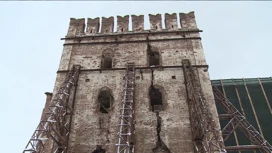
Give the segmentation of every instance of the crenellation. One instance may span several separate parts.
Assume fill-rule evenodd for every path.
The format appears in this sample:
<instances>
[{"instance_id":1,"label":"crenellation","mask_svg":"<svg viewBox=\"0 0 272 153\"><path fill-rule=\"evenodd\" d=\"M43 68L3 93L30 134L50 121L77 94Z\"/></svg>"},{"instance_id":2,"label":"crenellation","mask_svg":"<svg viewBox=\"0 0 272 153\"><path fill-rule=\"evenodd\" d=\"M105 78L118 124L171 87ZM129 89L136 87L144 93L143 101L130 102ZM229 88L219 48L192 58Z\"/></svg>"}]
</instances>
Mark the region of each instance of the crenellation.
<instances>
[{"instance_id":1,"label":"crenellation","mask_svg":"<svg viewBox=\"0 0 272 153\"><path fill-rule=\"evenodd\" d=\"M138 15L140 16L132 15L131 14L132 20L132 31L137 32L143 31L144 29L144 15Z\"/></svg>"},{"instance_id":2,"label":"crenellation","mask_svg":"<svg viewBox=\"0 0 272 153\"><path fill-rule=\"evenodd\" d=\"M182 29L187 29L188 27L186 18L186 14L184 13L179 13L180 19L180 24Z\"/></svg>"},{"instance_id":3,"label":"crenellation","mask_svg":"<svg viewBox=\"0 0 272 153\"><path fill-rule=\"evenodd\" d=\"M70 21L68 29L67 36L69 36L74 35L76 30L76 24L77 26L76 21L76 19L74 18L70 18Z\"/></svg>"},{"instance_id":4,"label":"crenellation","mask_svg":"<svg viewBox=\"0 0 272 153\"><path fill-rule=\"evenodd\" d=\"M162 18L161 14L157 14L155 15L149 14L150 30L151 31L172 31L179 30L178 26L177 15L176 13L169 14L167 13L166 12L164 22L162 23ZM94 18L87 18L87 23L86 34L105 34L114 33L114 17L112 16L107 18L106 17L102 17L102 19L99 18L100 17ZM85 33L85 19L83 18L78 19L74 18L70 18L70 22L68 30L66 37L80 35L84 35ZM191 12L187 13L179 13L180 19L181 29L197 29L194 12ZM144 15L131 15L132 21L132 32L139 32L144 31ZM121 16L117 15L117 33L121 33L130 31L129 30L129 15ZM164 30L161 24L165 24L165 28ZM100 27L100 21L101 20L102 20L101 25L101 30Z\"/></svg>"},{"instance_id":5,"label":"crenellation","mask_svg":"<svg viewBox=\"0 0 272 153\"><path fill-rule=\"evenodd\" d=\"M100 24L100 18L98 17L93 19L91 18L87 18L87 28L86 33L89 34L94 34L99 32Z\"/></svg>"},{"instance_id":6,"label":"crenellation","mask_svg":"<svg viewBox=\"0 0 272 153\"><path fill-rule=\"evenodd\" d=\"M111 33L115 32L113 31L114 27L114 17L110 17L108 18L102 17L102 20L101 33Z\"/></svg>"},{"instance_id":7,"label":"crenellation","mask_svg":"<svg viewBox=\"0 0 272 153\"><path fill-rule=\"evenodd\" d=\"M162 19L161 14L157 14L155 15L149 14L150 27L151 31L161 31L162 29Z\"/></svg>"},{"instance_id":8,"label":"crenellation","mask_svg":"<svg viewBox=\"0 0 272 153\"><path fill-rule=\"evenodd\" d=\"M129 15L127 15L123 17L121 16L117 16L117 32L121 33L124 32L128 32L129 28L128 30L129 20Z\"/></svg>"},{"instance_id":9,"label":"crenellation","mask_svg":"<svg viewBox=\"0 0 272 153\"><path fill-rule=\"evenodd\" d=\"M70 18L70 22L67 34L67 36L72 36L84 34L85 28L85 19L83 18L78 19L72 18Z\"/></svg>"},{"instance_id":10,"label":"crenellation","mask_svg":"<svg viewBox=\"0 0 272 153\"><path fill-rule=\"evenodd\" d=\"M192 12L187 13L187 23L190 29L196 29L197 27L195 17L193 10Z\"/></svg>"},{"instance_id":11,"label":"crenellation","mask_svg":"<svg viewBox=\"0 0 272 153\"><path fill-rule=\"evenodd\" d=\"M178 28L177 18L177 14L176 13L170 14L166 13L165 16L165 22L164 20L165 24L165 28L168 30L177 30Z\"/></svg>"},{"instance_id":12,"label":"crenellation","mask_svg":"<svg viewBox=\"0 0 272 153\"><path fill-rule=\"evenodd\" d=\"M179 13L180 19L181 28L184 29L197 29L197 25L196 24L194 12L192 11L193 12L185 13Z\"/></svg>"}]
</instances>

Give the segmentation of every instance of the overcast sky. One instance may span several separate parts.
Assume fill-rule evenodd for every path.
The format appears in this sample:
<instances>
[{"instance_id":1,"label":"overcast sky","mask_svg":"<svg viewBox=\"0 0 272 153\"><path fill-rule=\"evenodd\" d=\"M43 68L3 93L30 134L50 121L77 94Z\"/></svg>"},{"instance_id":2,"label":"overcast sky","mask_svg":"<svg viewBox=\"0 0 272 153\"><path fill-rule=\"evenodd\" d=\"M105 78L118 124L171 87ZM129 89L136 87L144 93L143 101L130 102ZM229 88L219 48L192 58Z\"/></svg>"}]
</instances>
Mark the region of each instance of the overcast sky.
<instances>
[{"instance_id":1,"label":"overcast sky","mask_svg":"<svg viewBox=\"0 0 272 153\"><path fill-rule=\"evenodd\" d=\"M0 132L1 137L0 142L1 152L17 153L22 151L27 143L38 124L45 101L45 97L44 92L52 92L64 42L59 39L66 35L70 17L81 18L107 17L119 15L144 14L146 19L148 14L189 12L194 10L199 29L204 31L201 35L205 54L210 67L209 71L211 79L228 78L255 77L270 77L272 72L271 68L272 22L271 18L272 10L272 2L180 2L176 1L172 2L143 2L126 2L122 1L116 2L63 2L0 2L0 17L1 21L0 26L1 33L0 40L1 43L0 48L1 53L0 60L1 71L0 76L1 84L0 88L1 98L1 106L0 117L1 121Z\"/></svg>"}]
</instances>

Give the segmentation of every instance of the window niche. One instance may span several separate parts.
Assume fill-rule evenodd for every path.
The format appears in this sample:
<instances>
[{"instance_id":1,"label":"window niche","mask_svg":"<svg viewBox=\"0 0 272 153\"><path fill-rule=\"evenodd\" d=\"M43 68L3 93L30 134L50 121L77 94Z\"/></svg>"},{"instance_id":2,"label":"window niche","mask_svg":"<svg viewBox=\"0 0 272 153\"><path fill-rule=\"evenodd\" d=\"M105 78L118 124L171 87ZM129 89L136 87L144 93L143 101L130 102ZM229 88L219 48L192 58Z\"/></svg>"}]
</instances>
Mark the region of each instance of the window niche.
<instances>
[{"instance_id":1,"label":"window niche","mask_svg":"<svg viewBox=\"0 0 272 153\"><path fill-rule=\"evenodd\" d=\"M152 50L150 45L149 44L147 50L148 56L149 66L156 66L160 65L160 55L158 51L154 51Z\"/></svg>"},{"instance_id":2,"label":"window niche","mask_svg":"<svg viewBox=\"0 0 272 153\"><path fill-rule=\"evenodd\" d=\"M113 98L112 93L110 89L106 87L105 87L101 88L101 89L98 96L98 101L99 111L102 113L107 113L111 110L113 102Z\"/></svg>"},{"instance_id":3,"label":"window niche","mask_svg":"<svg viewBox=\"0 0 272 153\"><path fill-rule=\"evenodd\" d=\"M151 109L154 112L159 112L163 110L165 106L163 104L163 94L159 88L155 88L154 86L151 86L149 92L150 101Z\"/></svg>"},{"instance_id":4,"label":"window niche","mask_svg":"<svg viewBox=\"0 0 272 153\"><path fill-rule=\"evenodd\" d=\"M110 49L106 49L108 50L104 50L102 53L101 66L101 68L108 69L113 67L112 62L113 64L113 56L114 54L112 50Z\"/></svg>"}]
</instances>

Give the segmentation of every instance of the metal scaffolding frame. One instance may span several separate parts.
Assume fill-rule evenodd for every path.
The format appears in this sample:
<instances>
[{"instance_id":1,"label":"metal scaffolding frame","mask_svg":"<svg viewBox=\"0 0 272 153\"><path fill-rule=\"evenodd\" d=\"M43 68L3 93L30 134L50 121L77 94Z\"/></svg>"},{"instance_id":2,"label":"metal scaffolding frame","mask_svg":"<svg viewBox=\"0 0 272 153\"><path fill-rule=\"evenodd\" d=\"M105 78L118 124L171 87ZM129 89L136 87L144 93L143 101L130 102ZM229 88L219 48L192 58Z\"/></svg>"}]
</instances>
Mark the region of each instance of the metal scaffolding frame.
<instances>
[{"instance_id":1,"label":"metal scaffolding frame","mask_svg":"<svg viewBox=\"0 0 272 153\"><path fill-rule=\"evenodd\" d=\"M120 114L120 119L119 130L117 134L118 136L118 143L116 144L117 148L117 153L134 153L134 136L135 132L134 123L134 96L135 76L135 68L134 63L127 63L127 65L125 81L123 93L122 107L120 111L121 115Z\"/></svg>"},{"instance_id":2,"label":"metal scaffolding frame","mask_svg":"<svg viewBox=\"0 0 272 153\"><path fill-rule=\"evenodd\" d=\"M70 132L70 128L71 116L73 112L73 104L69 104L70 90L71 92L72 87L76 85L78 79L80 66L74 66L72 70L67 73L65 80L60 87L49 107L49 112L45 116L40 122L34 133L24 149L23 153L46 153L50 152L57 153L67 153L68 139Z\"/></svg>"},{"instance_id":3,"label":"metal scaffolding frame","mask_svg":"<svg viewBox=\"0 0 272 153\"><path fill-rule=\"evenodd\" d=\"M216 102L220 105L225 112L227 114L220 114L219 117L221 118L228 119L229 121L222 130L222 134L225 142L231 135L235 130L239 128L246 136L251 142L253 145L233 146L226 146L226 149L231 151L236 150L234 151L251 150L259 150L260 152L271 153L272 153L272 147L262 135L246 120L245 116L240 113L228 99L224 97L224 96L217 87L213 86L213 91Z\"/></svg>"},{"instance_id":4,"label":"metal scaffolding frame","mask_svg":"<svg viewBox=\"0 0 272 153\"><path fill-rule=\"evenodd\" d=\"M212 117L212 115L209 109L209 105L206 101L204 95L202 91L200 82L198 76L196 73L196 68L192 67L189 59L183 59L182 62L186 88L189 110L190 118L192 133L192 137L194 145L195 152L202 153L213 153L215 152L226 153L223 142L220 127L216 128L216 124Z\"/></svg>"}]
</instances>

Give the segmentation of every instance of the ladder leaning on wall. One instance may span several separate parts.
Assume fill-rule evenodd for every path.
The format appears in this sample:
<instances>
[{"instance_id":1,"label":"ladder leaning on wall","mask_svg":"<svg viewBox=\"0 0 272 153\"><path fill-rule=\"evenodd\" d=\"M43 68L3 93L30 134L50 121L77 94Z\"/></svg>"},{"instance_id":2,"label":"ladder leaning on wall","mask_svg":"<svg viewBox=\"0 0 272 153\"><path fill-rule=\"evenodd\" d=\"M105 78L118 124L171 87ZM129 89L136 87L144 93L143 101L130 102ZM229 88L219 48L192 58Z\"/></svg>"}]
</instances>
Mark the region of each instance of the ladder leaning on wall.
<instances>
[{"instance_id":1,"label":"ladder leaning on wall","mask_svg":"<svg viewBox=\"0 0 272 153\"><path fill-rule=\"evenodd\" d=\"M127 67L126 72L125 81L122 100L122 106L120 112L120 119L119 130L117 134L118 136L118 143L116 144L117 148L117 153L134 153L134 135L135 131L134 126L134 96L135 76L135 67L134 63L127 63Z\"/></svg>"}]
</instances>

